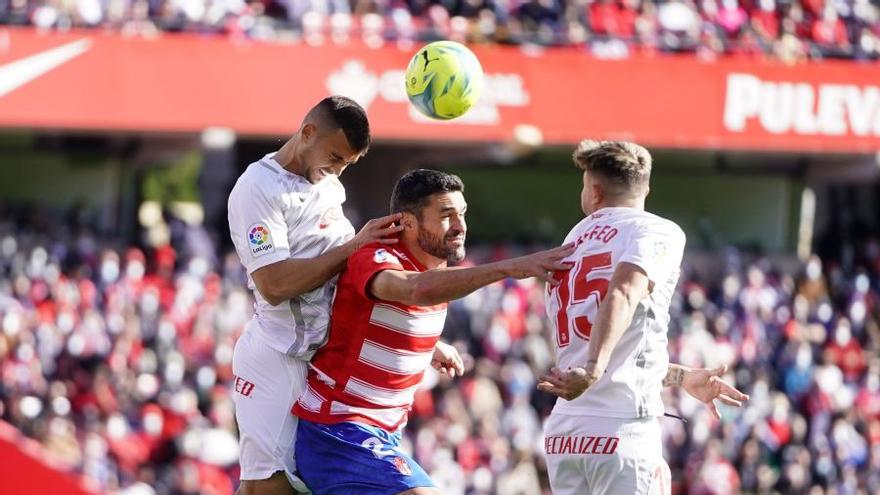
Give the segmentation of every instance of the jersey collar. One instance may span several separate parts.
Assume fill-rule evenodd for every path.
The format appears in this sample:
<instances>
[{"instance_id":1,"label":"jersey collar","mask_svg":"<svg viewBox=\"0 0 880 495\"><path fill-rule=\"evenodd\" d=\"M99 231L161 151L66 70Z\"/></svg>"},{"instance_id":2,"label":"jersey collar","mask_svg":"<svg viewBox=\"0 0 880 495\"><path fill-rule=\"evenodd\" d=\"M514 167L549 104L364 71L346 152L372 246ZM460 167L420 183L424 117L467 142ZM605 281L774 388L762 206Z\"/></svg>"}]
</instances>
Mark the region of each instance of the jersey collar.
<instances>
[{"instance_id":1,"label":"jersey collar","mask_svg":"<svg viewBox=\"0 0 880 495\"><path fill-rule=\"evenodd\" d=\"M263 158L262 161L287 178L292 179L303 184L310 190L313 185L305 178L298 174L289 171L282 167L274 158L277 152L267 153Z\"/></svg>"},{"instance_id":2,"label":"jersey collar","mask_svg":"<svg viewBox=\"0 0 880 495\"><path fill-rule=\"evenodd\" d=\"M394 245L391 249L397 256L403 260L410 262L417 268L419 272L427 271L427 267L422 264L404 245L400 240L398 244Z\"/></svg>"}]
</instances>

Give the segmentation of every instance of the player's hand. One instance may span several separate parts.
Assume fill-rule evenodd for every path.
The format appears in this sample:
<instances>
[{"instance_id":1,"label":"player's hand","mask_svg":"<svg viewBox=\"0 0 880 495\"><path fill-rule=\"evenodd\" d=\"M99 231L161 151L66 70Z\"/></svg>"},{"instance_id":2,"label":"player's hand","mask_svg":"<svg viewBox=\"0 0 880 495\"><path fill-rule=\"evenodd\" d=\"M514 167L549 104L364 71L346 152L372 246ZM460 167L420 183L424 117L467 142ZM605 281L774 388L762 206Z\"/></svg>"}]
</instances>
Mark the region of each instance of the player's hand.
<instances>
[{"instance_id":1,"label":"player's hand","mask_svg":"<svg viewBox=\"0 0 880 495\"><path fill-rule=\"evenodd\" d=\"M454 346L438 341L435 347L431 365L442 374L452 377L464 375L464 366L463 361L458 351Z\"/></svg>"},{"instance_id":2,"label":"player's hand","mask_svg":"<svg viewBox=\"0 0 880 495\"><path fill-rule=\"evenodd\" d=\"M602 376L602 371L594 367L587 369L578 367L569 369L565 371L561 371L553 367L548 374L543 375L539 380L537 387L541 391L552 394L567 400L572 400L580 396Z\"/></svg>"},{"instance_id":3,"label":"player's hand","mask_svg":"<svg viewBox=\"0 0 880 495\"><path fill-rule=\"evenodd\" d=\"M563 263L563 260L569 256L574 252L575 248L573 242L559 247L510 260L509 276L519 279L534 277L538 278L552 285L556 285L560 282L554 278L554 272L568 270L572 268L572 263Z\"/></svg>"},{"instance_id":4,"label":"player's hand","mask_svg":"<svg viewBox=\"0 0 880 495\"><path fill-rule=\"evenodd\" d=\"M369 220L354 237L349 242L353 249L356 250L365 245L375 242L388 245L395 244L399 241L395 235L403 230L403 226L396 224L402 217L401 213L394 214Z\"/></svg>"},{"instance_id":5,"label":"player's hand","mask_svg":"<svg viewBox=\"0 0 880 495\"><path fill-rule=\"evenodd\" d=\"M718 399L725 404L736 407L741 407L743 402L749 400L749 396L723 381L720 377L726 373L727 365L712 369L693 369L685 371L682 381L682 386L689 394L707 405L715 418L721 420L721 415L714 400Z\"/></svg>"}]
</instances>

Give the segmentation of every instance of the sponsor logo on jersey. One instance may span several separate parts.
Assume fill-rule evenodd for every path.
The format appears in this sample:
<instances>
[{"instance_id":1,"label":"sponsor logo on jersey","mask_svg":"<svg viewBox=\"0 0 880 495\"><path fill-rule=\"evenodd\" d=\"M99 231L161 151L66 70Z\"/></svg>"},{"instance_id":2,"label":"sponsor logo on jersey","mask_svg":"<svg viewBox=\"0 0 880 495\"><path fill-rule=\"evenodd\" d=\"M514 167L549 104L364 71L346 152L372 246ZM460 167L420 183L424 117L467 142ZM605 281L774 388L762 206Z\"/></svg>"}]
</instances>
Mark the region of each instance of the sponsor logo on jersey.
<instances>
[{"instance_id":1,"label":"sponsor logo on jersey","mask_svg":"<svg viewBox=\"0 0 880 495\"><path fill-rule=\"evenodd\" d=\"M268 253L274 252L274 246L272 242L270 231L266 225L262 223L257 223L250 228L247 235L247 239L250 245L251 250L253 257L258 257Z\"/></svg>"},{"instance_id":2,"label":"sponsor logo on jersey","mask_svg":"<svg viewBox=\"0 0 880 495\"><path fill-rule=\"evenodd\" d=\"M333 206L325 211L319 221L319 229L324 229L328 227L338 220L343 217L343 213L339 207Z\"/></svg>"},{"instance_id":3,"label":"sponsor logo on jersey","mask_svg":"<svg viewBox=\"0 0 880 495\"><path fill-rule=\"evenodd\" d=\"M380 248L375 251L374 256L374 262L378 264L389 263L400 264L398 258L384 249Z\"/></svg>"},{"instance_id":4,"label":"sponsor logo on jersey","mask_svg":"<svg viewBox=\"0 0 880 495\"><path fill-rule=\"evenodd\" d=\"M545 438L545 453L550 454L563 454L576 455L599 454L609 455L616 452L620 439L617 437L593 436L551 436Z\"/></svg>"},{"instance_id":5,"label":"sponsor logo on jersey","mask_svg":"<svg viewBox=\"0 0 880 495\"><path fill-rule=\"evenodd\" d=\"M255 384L238 376L234 376L234 390L238 393L246 397L249 397L255 388Z\"/></svg>"}]
</instances>

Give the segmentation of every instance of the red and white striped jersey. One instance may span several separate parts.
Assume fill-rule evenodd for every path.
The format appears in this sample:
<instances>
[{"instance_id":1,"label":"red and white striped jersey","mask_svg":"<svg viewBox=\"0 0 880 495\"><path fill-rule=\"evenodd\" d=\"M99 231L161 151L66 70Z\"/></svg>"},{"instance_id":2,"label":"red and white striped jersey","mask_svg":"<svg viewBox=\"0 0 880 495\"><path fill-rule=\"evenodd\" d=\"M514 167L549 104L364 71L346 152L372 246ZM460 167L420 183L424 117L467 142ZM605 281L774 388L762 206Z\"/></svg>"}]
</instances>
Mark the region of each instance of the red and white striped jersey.
<instances>
[{"instance_id":1,"label":"red and white striped jersey","mask_svg":"<svg viewBox=\"0 0 880 495\"><path fill-rule=\"evenodd\" d=\"M371 244L360 249L349 258L346 269L340 276L331 316L328 341L315 355L311 362L306 390L293 407L293 413L301 418L318 423L331 424L347 421L363 422L392 432L404 424L425 370L429 366L445 322L446 304L427 307L420 307L378 300L367 294L368 283L377 273L386 270L426 271L424 267L401 246L387 248L379 244Z\"/></svg>"}]
</instances>

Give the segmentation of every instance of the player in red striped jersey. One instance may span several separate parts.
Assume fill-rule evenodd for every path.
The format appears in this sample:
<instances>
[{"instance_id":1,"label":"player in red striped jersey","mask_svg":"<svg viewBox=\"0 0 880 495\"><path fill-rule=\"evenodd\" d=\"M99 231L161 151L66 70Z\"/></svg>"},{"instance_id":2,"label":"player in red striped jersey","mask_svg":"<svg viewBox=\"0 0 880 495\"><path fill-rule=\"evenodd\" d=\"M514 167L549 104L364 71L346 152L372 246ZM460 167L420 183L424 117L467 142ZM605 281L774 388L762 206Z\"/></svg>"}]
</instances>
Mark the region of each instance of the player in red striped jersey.
<instances>
[{"instance_id":1,"label":"player in red striped jersey","mask_svg":"<svg viewBox=\"0 0 880 495\"><path fill-rule=\"evenodd\" d=\"M311 363L306 391L292 409L300 419L296 442L300 474L314 494L436 495L440 493L422 468L399 448L400 432L426 367L433 364L455 376L464 370L456 350L438 341L445 321L446 303L506 277L537 277L555 285L551 271L568 269L559 261L573 252L571 245L527 256L469 268L446 268L447 261L460 261L464 256L466 203L460 178L433 170L415 170L402 177L395 186L391 204L392 213L402 212L400 241L396 246L368 245L353 254L340 278L332 312L328 343L318 351Z\"/></svg>"}]
</instances>

